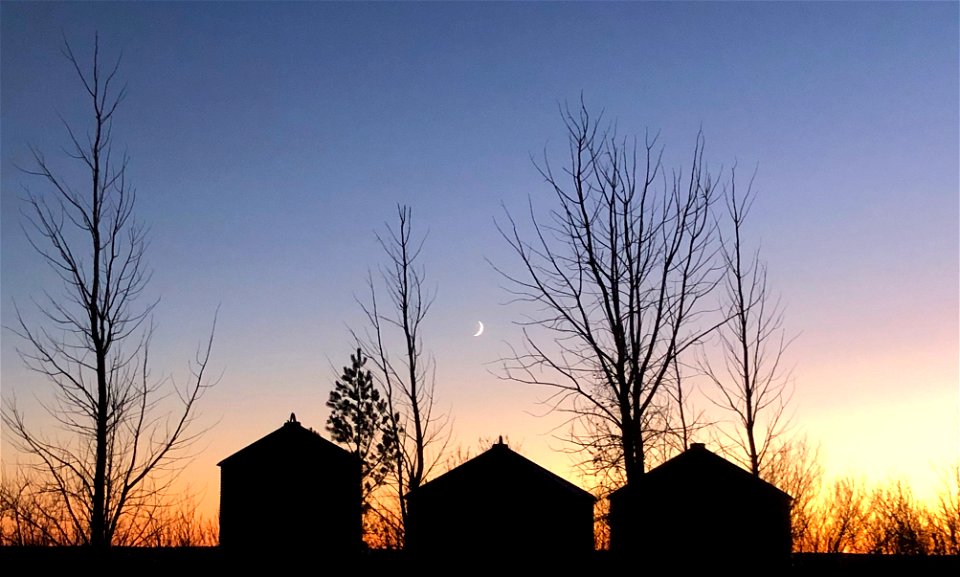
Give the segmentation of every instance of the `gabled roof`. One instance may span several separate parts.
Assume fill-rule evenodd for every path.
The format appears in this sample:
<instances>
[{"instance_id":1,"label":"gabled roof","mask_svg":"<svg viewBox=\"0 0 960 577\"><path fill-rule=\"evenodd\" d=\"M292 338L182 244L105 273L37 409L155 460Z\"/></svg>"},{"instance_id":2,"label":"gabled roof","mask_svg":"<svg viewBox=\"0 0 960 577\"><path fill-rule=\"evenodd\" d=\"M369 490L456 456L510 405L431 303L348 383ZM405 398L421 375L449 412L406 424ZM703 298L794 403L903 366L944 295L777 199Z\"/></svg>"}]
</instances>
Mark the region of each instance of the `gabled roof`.
<instances>
[{"instance_id":1,"label":"gabled roof","mask_svg":"<svg viewBox=\"0 0 960 577\"><path fill-rule=\"evenodd\" d=\"M792 500L791 496L774 485L755 476L741 467L706 449L702 443L693 443L687 450L646 473L640 480L640 485L659 484L673 484L678 479L709 484L720 478L727 481L745 485L754 484L758 490L768 492L780 498ZM613 498L631 486L624 486L612 493L609 497Z\"/></svg>"},{"instance_id":2,"label":"gabled roof","mask_svg":"<svg viewBox=\"0 0 960 577\"><path fill-rule=\"evenodd\" d=\"M286 456L291 455L301 456L305 458L311 455L321 455L333 459L352 460L356 458L353 454L320 436L317 432L303 427L291 413L291 418L281 427L220 461L217 465L221 467L226 464L242 463L248 461L255 462L267 457L282 455Z\"/></svg>"},{"instance_id":3,"label":"gabled roof","mask_svg":"<svg viewBox=\"0 0 960 577\"><path fill-rule=\"evenodd\" d=\"M497 482L502 479L504 485L512 485L520 479L530 479L569 494L573 498L595 501L595 496L510 449L502 440L488 450L423 485L407 494L407 498L419 498L437 491L443 491L455 486L481 482Z\"/></svg>"}]
</instances>

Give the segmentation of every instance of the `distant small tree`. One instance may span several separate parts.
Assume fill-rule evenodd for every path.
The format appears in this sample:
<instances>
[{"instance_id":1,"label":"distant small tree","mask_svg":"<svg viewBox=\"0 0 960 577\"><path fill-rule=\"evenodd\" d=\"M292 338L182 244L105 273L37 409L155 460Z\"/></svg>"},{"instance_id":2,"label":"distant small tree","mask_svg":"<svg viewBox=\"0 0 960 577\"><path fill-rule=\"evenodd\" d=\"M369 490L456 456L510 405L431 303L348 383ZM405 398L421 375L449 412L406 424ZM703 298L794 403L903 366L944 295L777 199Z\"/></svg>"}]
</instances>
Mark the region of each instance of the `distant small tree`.
<instances>
[{"instance_id":1,"label":"distant small tree","mask_svg":"<svg viewBox=\"0 0 960 577\"><path fill-rule=\"evenodd\" d=\"M14 475L3 477L0 481L0 546L51 546L71 542L72 535L60 520L67 516L63 501L58 495L40 490L42 487L30 470L18 469Z\"/></svg>"},{"instance_id":2,"label":"distant small tree","mask_svg":"<svg viewBox=\"0 0 960 577\"><path fill-rule=\"evenodd\" d=\"M814 539L812 550L829 553L842 553L857 552L861 550L860 540L866 527L870 514L867 491L862 484L853 479L845 478L834 482L829 493L823 501L813 533Z\"/></svg>"},{"instance_id":3,"label":"distant small tree","mask_svg":"<svg viewBox=\"0 0 960 577\"><path fill-rule=\"evenodd\" d=\"M326 406L331 409L326 426L334 441L346 446L359 457L362 466L363 502L364 511L369 510L368 498L371 493L381 486L392 469L396 444L391 416L387 403L381 396L374 384L371 372L363 369L367 359L360 348L355 355L351 355L351 366L344 367L342 375L330 393Z\"/></svg>"},{"instance_id":4,"label":"distant small tree","mask_svg":"<svg viewBox=\"0 0 960 577\"><path fill-rule=\"evenodd\" d=\"M823 468L820 459L820 447L809 442L805 436L797 436L778 445L775 451L768 455L762 478L792 496L790 510L792 539L794 551L805 552L820 550L817 542L822 522L822 512L818 508L818 500L821 494Z\"/></svg>"},{"instance_id":5,"label":"distant small tree","mask_svg":"<svg viewBox=\"0 0 960 577\"><path fill-rule=\"evenodd\" d=\"M960 555L960 460L950 466L944 471L942 491L937 504L928 514L928 523L930 527L933 541L933 553L938 554Z\"/></svg>"},{"instance_id":6,"label":"distant small tree","mask_svg":"<svg viewBox=\"0 0 960 577\"><path fill-rule=\"evenodd\" d=\"M926 512L922 506L916 503L908 486L898 481L886 487L878 487L872 493L869 504L870 514L863 532L863 552L870 553L909 555L927 555L930 551L932 542L927 523L925 522Z\"/></svg>"}]
</instances>

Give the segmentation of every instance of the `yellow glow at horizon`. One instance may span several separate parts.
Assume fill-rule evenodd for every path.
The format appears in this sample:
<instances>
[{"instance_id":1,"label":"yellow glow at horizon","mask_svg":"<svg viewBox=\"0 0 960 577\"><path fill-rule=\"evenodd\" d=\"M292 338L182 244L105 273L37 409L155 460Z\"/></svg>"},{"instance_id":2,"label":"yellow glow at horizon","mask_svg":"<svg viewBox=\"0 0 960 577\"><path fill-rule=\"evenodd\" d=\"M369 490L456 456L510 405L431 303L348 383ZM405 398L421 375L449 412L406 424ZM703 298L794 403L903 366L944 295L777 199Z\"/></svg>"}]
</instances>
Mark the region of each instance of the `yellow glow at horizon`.
<instances>
[{"instance_id":1,"label":"yellow glow at horizon","mask_svg":"<svg viewBox=\"0 0 960 577\"><path fill-rule=\"evenodd\" d=\"M825 483L845 476L864 481L868 488L880 484L901 480L909 487L917 500L929 504L935 502L942 492L946 468L960 461L960 450L958 450L959 412L956 396L931 394L910 399L878 401L857 411L840 414L827 414L811 420L807 427L812 437L821 444L821 461L825 474ZM913 415L921 417L905 420L903 415Z\"/></svg>"}]
</instances>

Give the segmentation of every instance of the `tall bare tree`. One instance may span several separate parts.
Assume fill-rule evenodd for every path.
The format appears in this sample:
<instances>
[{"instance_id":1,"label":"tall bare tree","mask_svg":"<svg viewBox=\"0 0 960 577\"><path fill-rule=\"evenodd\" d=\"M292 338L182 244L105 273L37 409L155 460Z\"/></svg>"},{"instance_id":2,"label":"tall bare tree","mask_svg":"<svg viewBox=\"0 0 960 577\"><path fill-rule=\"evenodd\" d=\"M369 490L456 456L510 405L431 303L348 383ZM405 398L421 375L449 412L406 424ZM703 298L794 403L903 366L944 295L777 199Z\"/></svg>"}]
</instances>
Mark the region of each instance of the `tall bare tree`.
<instances>
[{"instance_id":1,"label":"tall bare tree","mask_svg":"<svg viewBox=\"0 0 960 577\"><path fill-rule=\"evenodd\" d=\"M82 165L86 178L75 183L60 174L38 148L32 148L33 167L24 171L46 184L44 193L27 192L24 229L31 244L62 281L62 293L46 292L36 302L41 320L33 324L18 307L15 331L25 342L19 353L28 368L46 377L53 384L53 399L42 405L60 432L51 436L30 422L13 397L7 400L2 417L11 440L20 451L31 456L35 491L58 502L53 534L68 542L104 547L138 531L138 513L156 505L197 433L193 427L197 402L210 384L205 378L214 332L200 347L187 385L150 378L148 355L152 327L148 319L155 303L137 304L150 278L144 263L145 229L134 217L135 193L127 178L127 155L112 155L112 122L126 92L118 83L119 57L113 67L103 67L97 38L90 63L84 66L65 40L62 52L79 78L90 111L89 124L81 129L64 121L70 144L67 154ZM171 384L181 405L172 412L163 412L169 405L162 387Z\"/></svg>"},{"instance_id":2,"label":"tall bare tree","mask_svg":"<svg viewBox=\"0 0 960 577\"><path fill-rule=\"evenodd\" d=\"M628 483L643 475L650 451L671 428L665 422L671 400L663 394L666 384L674 379L675 361L717 327L716 310L707 297L719 282L715 226L710 210L715 200L715 186L703 163L704 138L698 133L688 170L666 173L655 138L647 137L641 147L633 140L621 137L599 117L594 119L582 102L578 110L563 109L570 154L561 173L555 172L546 156L536 165L553 194L555 204L547 220L539 220L531 203L532 238L525 239L512 215L499 229L518 257L520 271L513 274L498 266L515 300L531 305L523 326L523 344L502 361L505 379L549 388L549 406L570 415L574 429L570 439L590 456L587 463L597 473L619 476Z\"/></svg>"},{"instance_id":3,"label":"tall bare tree","mask_svg":"<svg viewBox=\"0 0 960 577\"><path fill-rule=\"evenodd\" d=\"M783 366L783 356L789 344L783 325L782 307L770 294L766 265L760 258L759 248L751 252L745 247L744 233L746 219L755 198L752 179L745 193L738 193L734 167L725 200L730 232L724 240L722 254L726 272L724 284L724 311L728 319L716 333L721 346L720 361L707 356L702 359L703 370L716 387L718 407L735 414L736 425L725 433L733 443L732 456L743 463L756 477L766 474L764 465L769 455L776 450L775 444L782 437L787 424L785 416L788 397L788 373Z\"/></svg>"},{"instance_id":4,"label":"tall bare tree","mask_svg":"<svg viewBox=\"0 0 960 577\"><path fill-rule=\"evenodd\" d=\"M445 416L435 412L435 364L423 347L423 325L435 297L424 285L425 272L418 261L425 237L414 237L412 226L412 208L401 205L397 207L398 224L394 227L388 225L386 234L376 236L387 257L387 263L381 267L378 281L372 275L368 278L369 300L360 303L370 326L362 333L353 330L353 335L366 355L372 359L377 369L374 373L387 404L390 420L386 437L396 442L396 465L392 469L396 508L400 511L396 526L398 544L402 542L402 530L407 520L406 493L419 487L440 462L449 439L449 424ZM390 304L385 308L379 306L378 295L386 293Z\"/></svg>"}]
</instances>

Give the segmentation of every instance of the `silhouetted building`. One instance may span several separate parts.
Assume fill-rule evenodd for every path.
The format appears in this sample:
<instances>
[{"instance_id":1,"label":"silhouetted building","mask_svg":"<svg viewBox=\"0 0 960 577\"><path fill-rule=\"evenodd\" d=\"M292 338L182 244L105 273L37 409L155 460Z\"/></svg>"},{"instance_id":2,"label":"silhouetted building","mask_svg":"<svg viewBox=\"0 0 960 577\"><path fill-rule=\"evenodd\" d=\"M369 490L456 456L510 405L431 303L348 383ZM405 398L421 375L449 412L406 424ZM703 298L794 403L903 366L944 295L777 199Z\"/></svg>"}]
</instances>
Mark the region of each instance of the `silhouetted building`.
<instances>
[{"instance_id":1,"label":"silhouetted building","mask_svg":"<svg viewBox=\"0 0 960 577\"><path fill-rule=\"evenodd\" d=\"M593 516L594 496L511 450L501 439L492 448L407 494L409 517L406 529L406 549L414 554L425 554L437 557L466 553L472 564L530 556L547 558L554 562L585 557L593 551Z\"/></svg>"},{"instance_id":2,"label":"silhouetted building","mask_svg":"<svg viewBox=\"0 0 960 577\"><path fill-rule=\"evenodd\" d=\"M740 467L707 450L703 444L695 443L687 451L651 470L637 481L610 494L609 522L611 551L614 555L636 559L649 567L669 567L674 574L687 574L685 570L700 568L731 568L754 574L777 574L775 570L789 565L791 551L790 496L775 486L756 477Z\"/></svg>"},{"instance_id":3,"label":"silhouetted building","mask_svg":"<svg viewBox=\"0 0 960 577\"><path fill-rule=\"evenodd\" d=\"M361 505L361 466L357 457L301 425L292 413L290 420L278 429L219 462L221 473L220 512L220 545L227 551L242 554L268 549L283 549L295 554L310 553L344 554L357 551L362 544Z\"/></svg>"}]
</instances>

